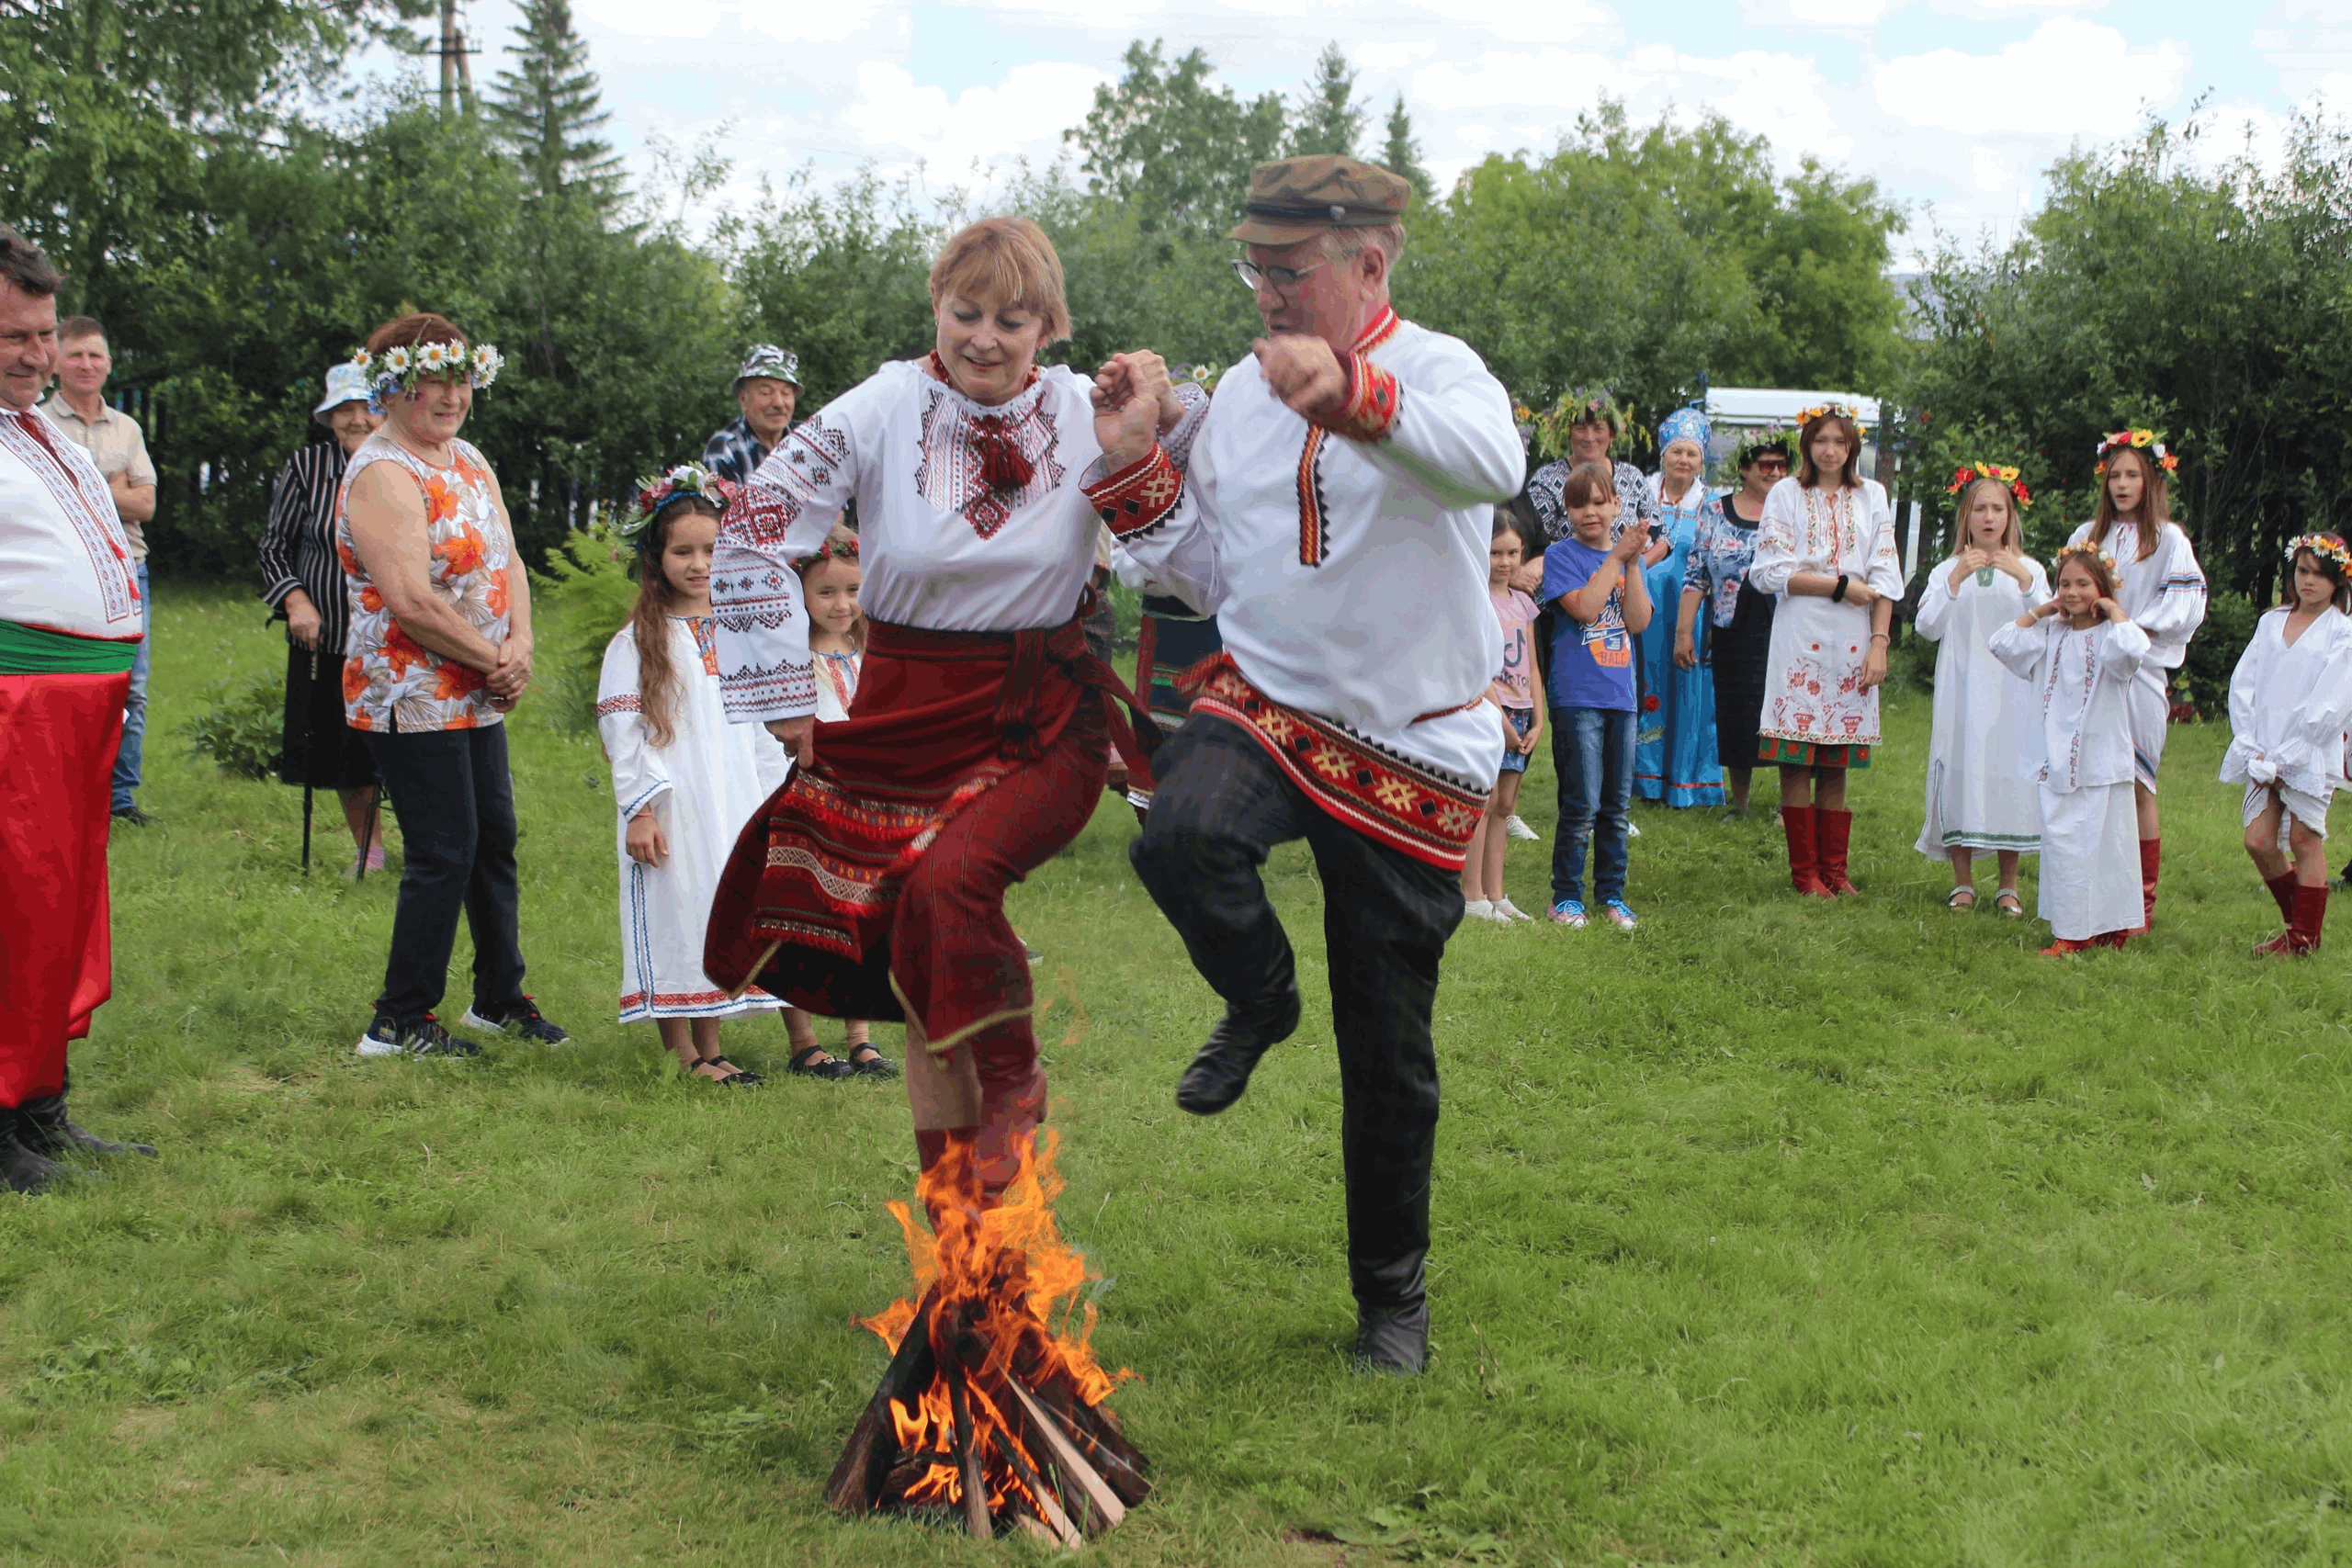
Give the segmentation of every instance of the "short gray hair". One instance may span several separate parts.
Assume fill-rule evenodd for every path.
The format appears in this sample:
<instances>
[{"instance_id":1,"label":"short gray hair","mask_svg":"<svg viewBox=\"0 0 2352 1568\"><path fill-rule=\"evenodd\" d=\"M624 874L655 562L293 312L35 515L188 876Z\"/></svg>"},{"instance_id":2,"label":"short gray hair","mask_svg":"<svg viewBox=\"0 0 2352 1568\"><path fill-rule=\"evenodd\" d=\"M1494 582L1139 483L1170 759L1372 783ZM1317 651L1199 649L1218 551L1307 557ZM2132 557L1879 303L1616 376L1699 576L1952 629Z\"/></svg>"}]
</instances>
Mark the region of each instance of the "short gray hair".
<instances>
[{"instance_id":1,"label":"short gray hair","mask_svg":"<svg viewBox=\"0 0 2352 1568\"><path fill-rule=\"evenodd\" d=\"M1368 246L1376 247L1383 252L1392 270L1400 257L1405 246L1405 234L1401 223L1392 222L1381 225L1345 229L1328 229L1323 231L1321 250L1326 261L1340 262L1358 254Z\"/></svg>"}]
</instances>

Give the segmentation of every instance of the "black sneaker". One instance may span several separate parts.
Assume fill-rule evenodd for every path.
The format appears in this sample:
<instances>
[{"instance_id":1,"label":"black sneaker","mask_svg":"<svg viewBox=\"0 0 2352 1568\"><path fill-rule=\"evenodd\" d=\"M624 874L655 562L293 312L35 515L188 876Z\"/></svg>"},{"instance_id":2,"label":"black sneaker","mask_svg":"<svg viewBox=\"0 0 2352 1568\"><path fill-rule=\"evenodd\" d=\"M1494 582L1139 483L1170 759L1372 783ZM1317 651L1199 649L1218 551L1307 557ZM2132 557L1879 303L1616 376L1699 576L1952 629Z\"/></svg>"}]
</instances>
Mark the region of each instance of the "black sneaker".
<instances>
[{"instance_id":1,"label":"black sneaker","mask_svg":"<svg viewBox=\"0 0 2352 1568\"><path fill-rule=\"evenodd\" d=\"M110 815L113 820L135 827L143 828L153 824L156 818L140 809L135 805L113 810Z\"/></svg>"},{"instance_id":2,"label":"black sneaker","mask_svg":"<svg viewBox=\"0 0 2352 1568\"><path fill-rule=\"evenodd\" d=\"M419 1021L402 1027L386 1015L379 1014L356 1044L356 1053L363 1057L382 1057L394 1055L473 1057L481 1054L479 1045L469 1040L449 1034L430 1013Z\"/></svg>"},{"instance_id":3,"label":"black sneaker","mask_svg":"<svg viewBox=\"0 0 2352 1568\"><path fill-rule=\"evenodd\" d=\"M526 996L494 1018L484 1014L478 1007L469 1007L460 1021L466 1026L503 1032L546 1045L562 1044L570 1040L569 1033L544 1018L531 998Z\"/></svg>"}]
</instances>

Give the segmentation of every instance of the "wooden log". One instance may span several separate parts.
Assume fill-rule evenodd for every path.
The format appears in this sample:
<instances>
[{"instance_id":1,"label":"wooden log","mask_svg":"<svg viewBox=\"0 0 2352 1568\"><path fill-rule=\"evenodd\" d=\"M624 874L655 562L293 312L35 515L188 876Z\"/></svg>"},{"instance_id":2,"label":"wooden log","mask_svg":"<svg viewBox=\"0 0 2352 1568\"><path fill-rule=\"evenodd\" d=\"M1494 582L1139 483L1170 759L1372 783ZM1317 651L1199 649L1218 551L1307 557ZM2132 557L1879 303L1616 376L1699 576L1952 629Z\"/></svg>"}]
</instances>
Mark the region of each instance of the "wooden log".
<instances>
[{"instance_id":1,"label":"wooden log","mask_svg":"<svg viewBox=\"0 0 2352 1568\"><path fill-rule=\"evenodd\" d=\"M1066 1515L1051 1489L1023 1458L1019 1446L1007 1426L1000 1424L992 1432L1000 1452L1030 1495L1039 1515L1063 1546L1074 1550L1083 1544L1085 1537Z\"/></svg>"},{"instance_id":2,"label":"wooden log","mask_svg":"<svg viewBox=\"0 0 2352 1568\"><path fill-rule=\"evenodd\" d=\"M925 1295L865 1411L861 1415L828 1483L825 1495L830 1506L844 1515L869 1512L878 1505L882 1488L899 1457L897 1430L888 1408L894 1399L914 1409L921 1393L936 1374L936 1358L927 1326L936 1303L936 1287Z\"/></svg>"},{"instance_id":3,"label":"wooden log","mask_svg":"<svg viewBox=\"0 0 2352 1568\"><path fill-rule=\"evenodd\" d=\"M941 1363L948 1386L955 1432L963 1505L968 1531L977 1540L989 1540L993 1531L963 1368L954 1358L946 1358Z\"/></svg>"},{"instance_id":4,"label":"wooden log","mask_svg":"<svg viewBox=\"0 0 2352 1568\"><path fill-rule=\"evenodd\" d=\"M1091 1504L1103 1517L1106 1529L1115 1526L1124 1519L1126 1507L1103 1477L1088 1461L1059 1427L1016 1381L1007 1383L1013 1398L1021 1404L1032 1425L1050 1448L1057 1467L1084 1490Z\"/></svg>"},{"instance_id":5,"label":"wooden log","mask_svg":"<svg viewBox=\"0 0 2352 1568\"><path fill-rule=\"evenodd\" d=\"M1068 1385L1065 1379L1062 1387L1036 1389L1035 1401L1129 1508L1139 1505L1151 1493L1150 1483L1144 1474L1148 1462L1117 1428L1105 1410L1085 1404Z\"/></svg>"}]
</instances>

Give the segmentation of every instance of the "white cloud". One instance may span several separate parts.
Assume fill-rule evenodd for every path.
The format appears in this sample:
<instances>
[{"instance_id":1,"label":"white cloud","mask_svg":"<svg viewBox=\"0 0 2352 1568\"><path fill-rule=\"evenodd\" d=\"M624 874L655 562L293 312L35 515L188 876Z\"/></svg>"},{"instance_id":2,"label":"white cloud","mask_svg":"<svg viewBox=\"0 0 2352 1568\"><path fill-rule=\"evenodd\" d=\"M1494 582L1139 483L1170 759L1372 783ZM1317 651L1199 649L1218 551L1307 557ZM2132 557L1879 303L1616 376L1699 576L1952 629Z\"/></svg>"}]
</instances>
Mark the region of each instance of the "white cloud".
<instances>
[{"instance_id":1,"label":"white cloud","mask_svg":"<svg viewBox=\"0 0 2352 1568\"><path fill-rule=\"evenodd\" d=\"M747 0L739 7L743 27L786 43L831 43L843 41L863 30L883 12L892 13L903 30L907 22L899 6L891 0L826 0L821 4L811 4L805 0ZM616 3L650 6L653 0L616 0Z\"/></svg>"},{"instance_id":2,"label":"white cloud","mask_svg":"<svg viewBox=\"0 0 2352 1568\"><path fill-rule=\"evenodd\" d=\"M841 112L840 120L880 157L912 154L944 169L960 169L971 164L1023 152L1050 157L1064 129L1080 122L1091 105L1093 87L1110 79L1091 67L1058 61L1014 66L1000 85L970 87L951 101L938 86L920 85L899 65L869 62L856 69L857 100Z\"/></svg>"},{"instance_id":3,"label":"white cloud","mask_svg":"<svg viewBox=\"0 0 2352 1568\"><path fill-rule=\"evenodd\" d=\"M638 37L695 39L707 37L718 24L721 8L711 0L579 0L578 12L585 19L616 32Z\"/></svg>"},{"instance_id":4,"label":"white cloud","mask_svg":"<svg viewBox=\"0 0 2352 1568\"><path fill-rule=\"evenodd\" d=\"M1564 119L1597 103L1599 86L1617 80L1623 67L1604 55L1547 46L1532 51L1482 53L1468 62L1441 62L1413 73L1408 100L1442 111L1509 105L1553 108Z\"/></svg>"},{"instance_id":5,"label":"white cloud","mask_svg":"<svg viewBox=\"0 0 2352 1568\"><path fill-rule=\"evenodd\" d=\"M1886 113L1905 123L1966 134L2028 134L2112 138L2133 131L2145 107L2164 107L2177 96L2190 62L2187 47L2168 39L2146 48L2132 48L2117 30L2068 17L2045 21L2026 39L2005 46L1996 56L1972 55L1948 48L1887 61L1871 73L1878 103Z\"/></svg>"},{"instance_id":6,"label":"white cloud","mask_svg":"<svg viewBox=\"0 0 2352 1568\"><path fill-rule=\"evenodd\" d=\"M1403 40L1383 39L1351 45L1350 55L1351 63L1374 72L1396 71L1433 55L1439 49L1438 41L1431 39Z\"/></svg>"},{"instance_id":7,"label":"white cloud","mask_svg":"<svg viewBox=\"0 0 2352 1568\"><path fill-rule=\"evenodd\" d=\"M1989 147L1978 146L1973 150L1972 160L1975 183L1979 189L1988 192L1997 192L2007 182L2009 175L2001 157Z\"/></svg>"},{"instance_id":8,"label":"white cloud","mask_svg":"<svg viewBox=\"0 0 2352 1568\"><path fill-rule=\"evenodd\" d=\"M1807 153L1835 162L1850 152L1852 139L1839 130L1818 73L1808 60L1758 50L1715 58L1681 55L1668 46L1648 44L1622 60L1604 54L1547 48L1530 52L1487 52L1468 64L1439 63L1414 74L1408 103L1459 111L1505 104L1551 111L1520 122L1519 145L1544 148L1581 112L1594 108L1602 90L1623 99L1635 121L1653 118L1672 105L1685 124L1703 111L1713 110L1742 131L1768 136L1778 153L1790 163Z\"/></svg>"}]
</instances>

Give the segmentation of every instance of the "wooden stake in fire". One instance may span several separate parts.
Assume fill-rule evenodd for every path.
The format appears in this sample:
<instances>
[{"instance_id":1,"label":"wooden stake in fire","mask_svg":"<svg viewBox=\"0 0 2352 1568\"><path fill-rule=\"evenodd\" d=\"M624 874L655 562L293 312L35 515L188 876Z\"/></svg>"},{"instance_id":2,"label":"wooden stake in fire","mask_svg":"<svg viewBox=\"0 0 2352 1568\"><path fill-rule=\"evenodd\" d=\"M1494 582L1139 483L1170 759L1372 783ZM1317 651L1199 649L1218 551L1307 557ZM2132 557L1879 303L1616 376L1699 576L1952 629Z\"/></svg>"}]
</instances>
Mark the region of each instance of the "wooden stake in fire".
<instances>
[{"instance_id":1,"label":"wooden stake in fire","mask_svg":"<svg viewBox=\"0 0 2352 1568\"><path fill-rule=\"evenodd\" d=\"M1148 1462L1120 1429L1102 1398L1125 1373L1104 1373L1091 1354L1091 1304L1077 1335L1054 1331L1054 1303L1070 1300L1086 1277L1083 1258L1059 1241L1049 1203L1059 1189L1051 1134L1045 1134L996 1208L980 1210L978 1179L967 1154L955 1151L923 1178L918 1191L934 1220L930 1233L916 1225L906 1204L890 1204L905 1233L921 1295L862 1323L895 1345L891 1361L854 1429L827 1485L827 1501L842 1514L928 1511L956 1517L975 1538L1019 1529L1074 1548L1114 1526L1148 1495Z\"/></svg>"}]
</instances>

